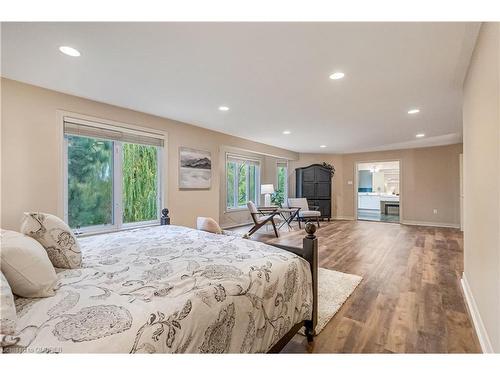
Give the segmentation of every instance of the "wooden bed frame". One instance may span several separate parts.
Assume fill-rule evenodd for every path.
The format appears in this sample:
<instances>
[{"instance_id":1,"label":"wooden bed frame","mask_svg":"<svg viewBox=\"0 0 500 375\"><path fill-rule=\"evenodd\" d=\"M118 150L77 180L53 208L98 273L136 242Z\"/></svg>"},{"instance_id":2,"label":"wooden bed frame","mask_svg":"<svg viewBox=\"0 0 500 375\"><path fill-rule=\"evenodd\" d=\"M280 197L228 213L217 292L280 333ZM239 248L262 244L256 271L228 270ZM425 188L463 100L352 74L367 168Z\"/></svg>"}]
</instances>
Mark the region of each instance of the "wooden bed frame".
<instances>
[{"instance_id":1,"label":"wooden bed frame","mask_svg":"<svg viewBox=\"0 0 500 375\"><path fill-rule=\"evenodd\" d=\"M318 242L317 238L314 234L317 228L312 222L305 223L305 230L307 234L303 239L303 243L302 247L297 247L275 244L270 245L293 253L303 258L309 263L312 277L312 290L313 296L311 320L306 320L295 325L267 352L270 353L279 353L284 347L302 327L304 327L306 336L309 343L313 342L318 314ZM170 221L168 209L163 209L162 216L161 225L168 225Z\"/></svg>"},{"instance_id":2,"label":"wooden bed frame","mask_svg":"<svg viewBox=\"0 0 500 375\"><path fill-rule=\"evenodd\" d=\"M305 259L310 265L312 280L312 291L313 295L312 314L311 320L306 320L297 324L291 328L289 332L284 335L267 353L279 353L284 347L303 326L309 343L313 342L318 313L318 240L314 234L316 231L316 227L313 223L309 222L305 226L305 230L308 235L304 237L302 248L276 244L271 245L293 253Z\"/></svg>"}]
</instances>

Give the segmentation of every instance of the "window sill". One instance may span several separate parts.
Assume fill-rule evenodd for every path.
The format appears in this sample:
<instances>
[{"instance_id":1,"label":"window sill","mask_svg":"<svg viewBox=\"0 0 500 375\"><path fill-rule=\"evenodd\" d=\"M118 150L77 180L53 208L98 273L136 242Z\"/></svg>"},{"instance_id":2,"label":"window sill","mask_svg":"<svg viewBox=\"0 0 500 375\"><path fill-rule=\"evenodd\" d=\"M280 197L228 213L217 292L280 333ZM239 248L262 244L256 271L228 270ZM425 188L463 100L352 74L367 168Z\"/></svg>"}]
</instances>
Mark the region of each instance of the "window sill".
<instances>
[{"instance_id":1,"label":"window sill","mask_svg":"<svg viewBox=\"0 0 500 375\"><path fill-rule=\"evenodd\" d=\"M246 207L241 207L237 208L226 208L225 213L240 212L244 211L248 211L248 208Z\"/></svg>"},{"instance_id":2,"label":"window sill","mask_svg":"<svg viewBox=\"0 0 500 375\"><path fill-rule=\"evenodd\" d=\"M147 223L145 224L144 224L125 226L119 229L109 229L97 230L79 233L80 234L75 234L77 238L82 238L103 234L108 234L112 233L121 232L138 229L145 228L160 226L160 223Z\"/></svg>"}]
</instances>

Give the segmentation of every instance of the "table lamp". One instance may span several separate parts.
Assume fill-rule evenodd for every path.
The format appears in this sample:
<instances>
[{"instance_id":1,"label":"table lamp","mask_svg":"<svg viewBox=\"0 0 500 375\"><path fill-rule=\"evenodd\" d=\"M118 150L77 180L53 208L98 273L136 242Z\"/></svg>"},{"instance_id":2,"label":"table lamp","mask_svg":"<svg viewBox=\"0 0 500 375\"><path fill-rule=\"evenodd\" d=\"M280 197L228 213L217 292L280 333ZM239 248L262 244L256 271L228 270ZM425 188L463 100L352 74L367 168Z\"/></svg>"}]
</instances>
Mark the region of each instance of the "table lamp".
<instances>
[{"instance_id":1,"label":"table lamp","mask_svg":"<svg viewBox=\"0 0 500 375\"><path fill-rule=\"evenodd\" d=\"M274 193L274 186L271 184L265 184L261 185L261 194L265 194L265 197L264 206L268 207L271 206L271 194Z\"/></svg>"}]
</instances>

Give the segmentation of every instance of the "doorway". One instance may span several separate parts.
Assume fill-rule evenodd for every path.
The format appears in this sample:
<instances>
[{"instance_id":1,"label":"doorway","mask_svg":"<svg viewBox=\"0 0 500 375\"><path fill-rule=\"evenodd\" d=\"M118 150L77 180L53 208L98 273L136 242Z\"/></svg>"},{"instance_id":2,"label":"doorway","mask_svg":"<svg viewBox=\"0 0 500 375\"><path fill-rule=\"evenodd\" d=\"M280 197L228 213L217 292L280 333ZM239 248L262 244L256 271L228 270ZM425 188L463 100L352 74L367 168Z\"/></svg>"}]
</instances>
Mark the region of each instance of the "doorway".
<instances>
[{"instance_id":1,"label":"doorway","mask_svg":"<svg viewBox=\"0 0 500 375\"><path fill-rule=\"evenodd\" d=\"M356 164L356 211L358 220L362 220L400 223L401 204L400 199L400 161L384 161L382 162L361 162Z\"/></svg>"}]
</instances>

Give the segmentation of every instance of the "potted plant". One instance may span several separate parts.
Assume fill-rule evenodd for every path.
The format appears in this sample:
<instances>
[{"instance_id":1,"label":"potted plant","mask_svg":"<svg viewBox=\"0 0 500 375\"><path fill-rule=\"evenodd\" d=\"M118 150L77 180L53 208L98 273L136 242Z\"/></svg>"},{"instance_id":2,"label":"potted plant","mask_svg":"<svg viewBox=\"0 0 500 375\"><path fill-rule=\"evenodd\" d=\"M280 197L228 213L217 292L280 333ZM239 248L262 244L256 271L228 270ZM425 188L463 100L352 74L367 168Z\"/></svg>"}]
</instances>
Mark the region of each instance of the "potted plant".
<instances>
[{"instance_id":1,"label":"potted plant","mask_svg":"<svg viewBox=\"0 0 500 375\"><path fill-rule=\"evenodd\" d=\"M272 194L271 195L271 202L272 204L277 206L282 207L283 204L285 199L284 193L282 190L278 189Z\"/></svg>"}]
</instances>

